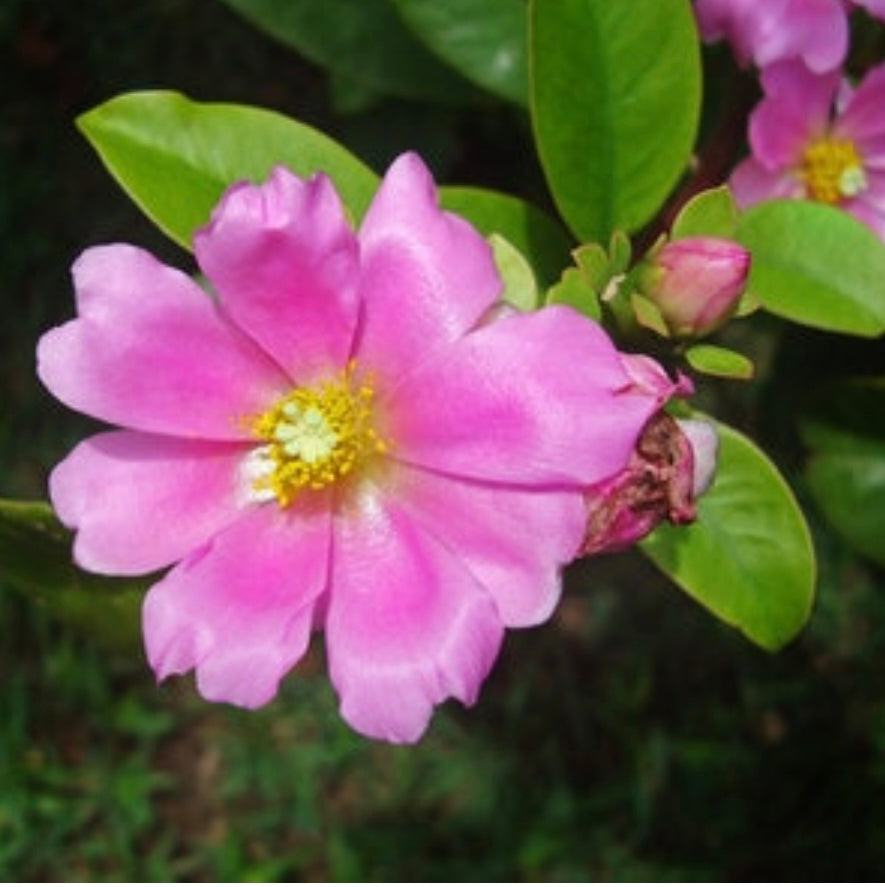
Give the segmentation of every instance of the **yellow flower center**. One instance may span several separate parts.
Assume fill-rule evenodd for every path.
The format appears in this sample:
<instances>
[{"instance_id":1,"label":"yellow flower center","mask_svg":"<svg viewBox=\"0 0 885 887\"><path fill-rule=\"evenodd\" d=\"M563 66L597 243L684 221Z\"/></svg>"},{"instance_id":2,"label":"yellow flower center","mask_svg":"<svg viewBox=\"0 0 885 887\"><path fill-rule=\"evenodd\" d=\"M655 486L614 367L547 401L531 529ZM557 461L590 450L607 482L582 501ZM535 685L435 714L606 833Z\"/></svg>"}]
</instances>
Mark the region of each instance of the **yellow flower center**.
<instances>
[{"instance_id":1,"label":"yellow flower center","mask_svg":"<svg viewBox=\"0 0 885 887\"><path fill-rule=\"evenodd\" d=\"M252 498L258 501L277 500L281 507L287 507L301 491L320 490L346 477L373 455L385 453L388 446L372 426L373 386L369 378L356 379L356 367L352 362L340 375L315 387L294 389L251 423L252 431L265 443L251 453L247 467Z\"/></svg>"},{"instance_id":2,"label":"yellow flower center","mask_svg":"<svg viewBox=\"0 0 885 887\"><path fill-rule=\"evenodd\" d=\"M867 181L861 158L851 140L823 137L812 142L803 154L801 172L809 197L815 200L835 205L845 198L854 196L866 189Z\"/></svg>"}]
</instances>

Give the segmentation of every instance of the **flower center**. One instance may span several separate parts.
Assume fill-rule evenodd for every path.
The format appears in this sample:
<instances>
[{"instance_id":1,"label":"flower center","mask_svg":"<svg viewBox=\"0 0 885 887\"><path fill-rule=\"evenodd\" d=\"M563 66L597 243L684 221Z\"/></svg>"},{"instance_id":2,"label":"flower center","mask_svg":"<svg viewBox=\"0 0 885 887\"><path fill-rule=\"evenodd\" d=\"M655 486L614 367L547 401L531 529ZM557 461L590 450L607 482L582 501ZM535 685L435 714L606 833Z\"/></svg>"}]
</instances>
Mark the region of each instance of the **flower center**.
<instances>
[{"instance_id":1,"label":"flower center","mask_svg":"<svg viewBox=\"0 0 885 887\"><path fill-rule=\"evenodd\" d=\"M373 386L369 378L356 379L355 366L352 362L339 376L312 388L295 388L252 422L252 431L266 443L252 451L247 461L247 472L251 485L251 498L257 501L277 500L281 507L287 507L300 491L322 489L349 475L372 455L386 452L387 445L374 429L372 419Z\"/></svg>"},{"instance_id":2,"label":"flower center","mask_svg":"<svg viewBox=\"0 0 885 887\"><path fill-rule=\"evenodd\" d=\"M801 175L805 182L808 194L812 199L826 203L835 204L847 197L852 197L865 190L868 185L861 158L851 140L824 137L812 142L804 152L801 169Z\"/></svg>"}]
</instances>

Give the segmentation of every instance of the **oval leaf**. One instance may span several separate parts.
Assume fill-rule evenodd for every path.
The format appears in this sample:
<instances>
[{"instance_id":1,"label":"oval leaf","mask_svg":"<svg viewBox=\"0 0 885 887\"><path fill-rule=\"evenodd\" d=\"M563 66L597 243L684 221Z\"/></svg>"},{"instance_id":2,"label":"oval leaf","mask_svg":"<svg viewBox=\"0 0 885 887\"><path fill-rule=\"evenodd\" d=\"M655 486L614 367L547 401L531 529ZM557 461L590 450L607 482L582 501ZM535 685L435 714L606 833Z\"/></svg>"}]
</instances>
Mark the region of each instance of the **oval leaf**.
<instances>
[{"instance_id":1,"label":"oval leaf","mask_svg":"<svg viewBox=\"0 0 885 887\"><path fill-rule=\"evenodd\" d=\"M394 4L405 22L433 52L472 82L505 99L521 105L527 105L528 79L527 14L525 0L448 0L394 0Z\"/></svg>"},{"instance_id":2,"label":"oval leaf","mask_svg":"<svg viewBox=\"0 0 885 887\"><path fill-rule=\"evenodd\" d=\"M859 552L885 566L885 378L836 383L815 394L813 411L804 416L800 424L801 437L810 452L806 468L806 480L815 503L828 522Z\"/></svg>"},{"instance_id":3,"label":"oval leaf","mask_svg":"<svg viewBox=\"0 0 885 887\"><path fill-rule=\"evenodd\" d=\"M768 311L798 323L831 331L873 337L885 332L885 246L870 229L843 211L824 204L801 200L780 200L761 203L747 210L740 218L737 239L752 252L749 288Z\"/></svg>"},{"instance_id":4,"label":"oval leaf","mask_svg":"<svg viewBox=\"0 0 885 887\"><path fill-rule=\"evenodd\" d=\"M700 52L691 6L688 0L632 0L628 3L609 0L534 0L530 4L530 103L539 154L552 194L565 220L581 240L606 241L615 227L634 232L655 213L686 166L694 142L700 107Z\"/></svg>"},{"instance_id":5,"label":"oval leaf","mask_svg":"<svg viewBox=\"0 0 885 887\"><path fill-rule=\"evenodd\" d=\"M368 167L335 141L308 126L271 111L242 105L194 102L176 92L152 91L124 94L80 116L76 122L117 181L147 216L175 241L190 250L193 232L208 221L211 211L226 188L238 180L263 181L275 164L283 164L305 178L322 169L331 177L345 203L356 217L361 217L377 188L378 178Z\"/></svg>"},{"instance_id":6,"label":"oval leaf","mask_svg":"<svg viewBox=\"0 0 885 887\"><path fill-rule=\"evenodd\" d=\"M256 27L320 65L362 84L364 88L404 98L429 99L440 102L453 103L475 100L478 94L469 84L441 62L421 44L404 24L388 0L244 0L222 0Z\"/></svg>"},{"instance_id":7,"label":"oval leaf","mask_svg":"<svg viewBox=\"0 0 885 887\"><path fill-rule=\"evenodd\" d=\"M737 229L739 212L730 189L725 185L715 188L702 191L695 195L683 205L672 225L670 235L673 240L682 238L702 236L719 237L727 239L733 238Z\"/></svg>"},{"instance_id":8,"label":"oval leaf","mask_svg":"<svg viewBox=\"0 0 885 887\"><path fill-rule=\"evenodd\" d=\"M811 538L802 513L790 489L776 468L752 442L731 428L717 423L720 444L718 468L713 486L700 500L697 522L680 528L663 523L639 545L655 564L693 598L762 647L771 650L780 648L795 636L807 620L813 599L816 568Z\"/></svg>"},{"instance_id":9,"label":"oval leaf","mask_svg":"<svg viewBox=\"0 0 885 887\"><path fill-rule=\"evenodd\" d=\"M724 347L704 343L691 346L686 350L685 355L686 360L693 369L701 373L720 377L746 380L752 378L754 374L754 366L751 360L742 354Z\"/></svg>"}]
</instances>

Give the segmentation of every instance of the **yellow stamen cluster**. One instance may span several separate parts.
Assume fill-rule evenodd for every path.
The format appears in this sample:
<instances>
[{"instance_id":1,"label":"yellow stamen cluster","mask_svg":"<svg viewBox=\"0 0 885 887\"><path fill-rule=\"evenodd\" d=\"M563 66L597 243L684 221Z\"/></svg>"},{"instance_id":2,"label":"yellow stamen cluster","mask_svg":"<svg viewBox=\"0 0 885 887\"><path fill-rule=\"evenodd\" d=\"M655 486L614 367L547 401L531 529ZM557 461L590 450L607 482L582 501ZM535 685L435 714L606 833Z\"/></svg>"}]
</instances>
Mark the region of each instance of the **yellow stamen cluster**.
<instances>
[{"instance_id":1,"label":"yellow stamen cluster","mask_svg":"<svg viewBox=\"0 0 885 887\"><path fill-rule=\"evenodd\" d=\"M374 429L372 422L373 387L370 379L355 379L355 366L352 362L339 376L316 387L294 389L252 423L252 430L265 444L259 452L262 469L252 480L254 492L260 496L271 494L283 508L288 506L300 491L323 489L347 476L371 455L386 452L387 445Z\"/></svg>"},{"instance_id":2,"label":"yellow stamen cluster","mask_svg":"<svg viewBox=\"0 0 885 887\"><path fill-rule=\"evenodd\" d=\"M812 142L804 152L801 170L801 175L805 183L808 195L811 199L830 204L838 204L843 198L852 197L861 192L868 186L861 158L852 140L823 137Z\"/></svg>"}]
</instances>

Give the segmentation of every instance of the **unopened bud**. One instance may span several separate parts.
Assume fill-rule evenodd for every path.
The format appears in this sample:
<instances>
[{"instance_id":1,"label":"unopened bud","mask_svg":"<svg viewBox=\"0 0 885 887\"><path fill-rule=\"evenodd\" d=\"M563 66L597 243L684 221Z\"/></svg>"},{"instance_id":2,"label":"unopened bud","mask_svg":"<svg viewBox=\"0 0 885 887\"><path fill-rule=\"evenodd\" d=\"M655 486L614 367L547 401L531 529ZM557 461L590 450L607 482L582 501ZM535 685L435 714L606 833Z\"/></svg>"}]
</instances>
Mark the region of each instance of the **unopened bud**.
<instances>
[{"instance_id":1,"label":"unopened bud","mask_svg":"<svg viewBox=\"0 0 885 887\"><path fill-rule=\"evenodd\" d=\"M655 304L671 334L680 337L698 337L708 334L722 325L733 315L746 285L750 264L750 253L736 242L707 236L670 241L644 261L637 280L641 292Z\"/></svg>"}]
</instances>

